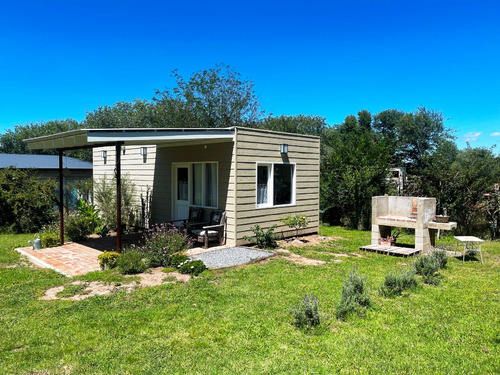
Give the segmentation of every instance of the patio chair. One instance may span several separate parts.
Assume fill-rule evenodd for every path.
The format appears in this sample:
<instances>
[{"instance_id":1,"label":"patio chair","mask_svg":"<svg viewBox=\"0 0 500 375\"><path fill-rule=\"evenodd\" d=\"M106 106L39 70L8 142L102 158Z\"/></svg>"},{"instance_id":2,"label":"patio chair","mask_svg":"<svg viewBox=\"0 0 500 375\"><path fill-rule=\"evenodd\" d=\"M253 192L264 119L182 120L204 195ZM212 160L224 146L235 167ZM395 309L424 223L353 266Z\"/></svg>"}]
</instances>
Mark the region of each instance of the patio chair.
<instances>
[{"instance_id":1,"label":"patio chair","mask_svg":"<svg viewBox=\"0 0 500 375\"><path fill-rule=\"evenodd\" d=\"M185 228L189 231L197 229L206 224L206 222L203 222L204 210L203 208L193 206L189 206L189 214L187 219L176 220L172 221L173 225L179 227Z\"/></svg>"},{"instance_id":2,"label":"patio chair","mask_svg":"<svg viewBox=\"0 0 500 375\"><path fill-rule=\"evenodd\" d=\"M226 229L227 225L226 216L226 212L219 210L215 210L211 213L209 226L204 226L200 229L194 229L190 231L197 239L198 242L202 242L204 245L204 249L208 248L209 241L213 241L217 240L218 244L221 245L225 244L226 240Z\"/></svg>"}]
</instances>

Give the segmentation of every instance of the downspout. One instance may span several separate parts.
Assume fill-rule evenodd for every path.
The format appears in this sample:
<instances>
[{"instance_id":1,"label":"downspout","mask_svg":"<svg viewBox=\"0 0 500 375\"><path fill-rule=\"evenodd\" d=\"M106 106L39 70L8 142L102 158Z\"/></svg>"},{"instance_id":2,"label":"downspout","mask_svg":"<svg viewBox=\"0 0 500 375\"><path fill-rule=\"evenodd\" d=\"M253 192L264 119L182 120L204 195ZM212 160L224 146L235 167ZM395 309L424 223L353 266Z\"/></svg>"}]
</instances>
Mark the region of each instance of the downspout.
<instances>
[{"instance_id":1,"label":"downspout","mask_svg":"<svg viewBox=\"0 0 500 375\"><path fill-rule=\"evenodd\" d=\"M237 224L238 220L237 215L237 207L238 203L237 192L237 183L238 165L237 161L238 149L238 127L234 127L234 160L235 164L234 173L234 245L237 246L238 244L238 228Z\"/></svg>"}]
</instances>

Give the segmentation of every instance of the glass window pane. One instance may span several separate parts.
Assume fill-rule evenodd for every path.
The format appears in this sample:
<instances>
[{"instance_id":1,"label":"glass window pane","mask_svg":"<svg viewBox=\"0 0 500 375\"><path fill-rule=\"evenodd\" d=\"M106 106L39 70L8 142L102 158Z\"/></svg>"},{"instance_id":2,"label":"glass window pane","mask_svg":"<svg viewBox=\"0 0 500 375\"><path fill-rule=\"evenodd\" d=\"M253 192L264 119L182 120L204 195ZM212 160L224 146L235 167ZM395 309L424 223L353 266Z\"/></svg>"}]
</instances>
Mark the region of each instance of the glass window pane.
<instances>
[{"instance_id":1,"label":"glass window pane","mask_svg":"<svg viewBox=\"0 0 500 375\"><path fill-rule=\"evenodd\" d=\"M203 205L203 199L202 195L203 191L202 180L202 164L198 163L192 165L192 170L193 178L192 187L193 195L192 204L195 205Z\"/></svg>"},{"instance_id":2,"label":"glass window pane","mask_svg":"<svg viewBox=\"0 0 500 375\"><path fill-rule=\"evenodd\" d=\"M213 207L217 207L217 163L206 163L205 168L205 182L206 180L205 186L206 206Z\"/></svg>"},{"instance_id":3,"label":"glass window pane","mask_svg":"<svg viewBox=\"0 0 500 375\"><path fill-rule=\"evenodd\" d=\"M180 167L178 168L177 169L177 200L182 200L187 201L188 199L188 168Z\"/></svg>"},{"instance_id":4,"label":"glass window pane","mask_svg":"<svg viewBox=\"0 0 500 375\"><path fill-rule=\"evenodd\" d=\"M275 164L274 167L274 205L292 204L293 180L293 165L289 164Z\"/></svg>"},{"instance_id":5,"label":"glass window pane","mask_svg":"<svg viewBox=\"0 0 500 375\"><path fill-rule=\"evenodd\" d=\"M266 204L268 201L268 174L269 176L268 168L270 167L261 165L257 167L257 204Z\"/></svg>"}]
</instances>

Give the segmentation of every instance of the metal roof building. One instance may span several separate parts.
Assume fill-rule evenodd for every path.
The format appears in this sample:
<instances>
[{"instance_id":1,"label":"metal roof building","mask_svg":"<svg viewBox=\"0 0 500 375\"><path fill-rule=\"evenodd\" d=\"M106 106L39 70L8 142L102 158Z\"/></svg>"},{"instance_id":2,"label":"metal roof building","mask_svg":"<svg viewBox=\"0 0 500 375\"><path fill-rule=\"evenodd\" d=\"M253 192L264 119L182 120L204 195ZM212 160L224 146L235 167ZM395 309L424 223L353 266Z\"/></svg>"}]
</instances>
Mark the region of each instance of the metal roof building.
<instances>
[{"instance_id":1,"label":"metal roof building","mask_svg":"<svg viewBox=\"0 0 500 375\"><path fill-rule=\"evenodd\" d=\"M22 154L0 154L0 169L11 167L15 167L21 169L52 169L57 170L59 167L58 155L44 155ZM63 164L64 168L79 170L92 170L92 163L69 157L63 157Z\"/></svg>"}]
</instances>

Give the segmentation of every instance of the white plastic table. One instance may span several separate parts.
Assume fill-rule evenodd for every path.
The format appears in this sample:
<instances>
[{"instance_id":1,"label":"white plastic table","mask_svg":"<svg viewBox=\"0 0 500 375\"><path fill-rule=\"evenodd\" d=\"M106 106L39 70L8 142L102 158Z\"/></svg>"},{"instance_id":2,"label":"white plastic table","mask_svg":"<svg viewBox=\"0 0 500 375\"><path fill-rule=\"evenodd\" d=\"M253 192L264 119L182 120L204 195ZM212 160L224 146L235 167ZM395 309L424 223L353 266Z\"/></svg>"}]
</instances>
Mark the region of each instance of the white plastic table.
<instances>
[{"instance_id":1,"label":"white plastic table","mask_svg":"<svg viewBox=\"0 0 500 375\"><path fill-rule=\"evenodd\" d=\"M463 261L465 261L465 254L467 251L470 252L478 252L480 253L481 263L483 263L484 265L481 249L481 243L485 241L481 239L474 236L454 236L455 240L456 239L464 245L463 256Z\"/></svg>"}]
</instances>

